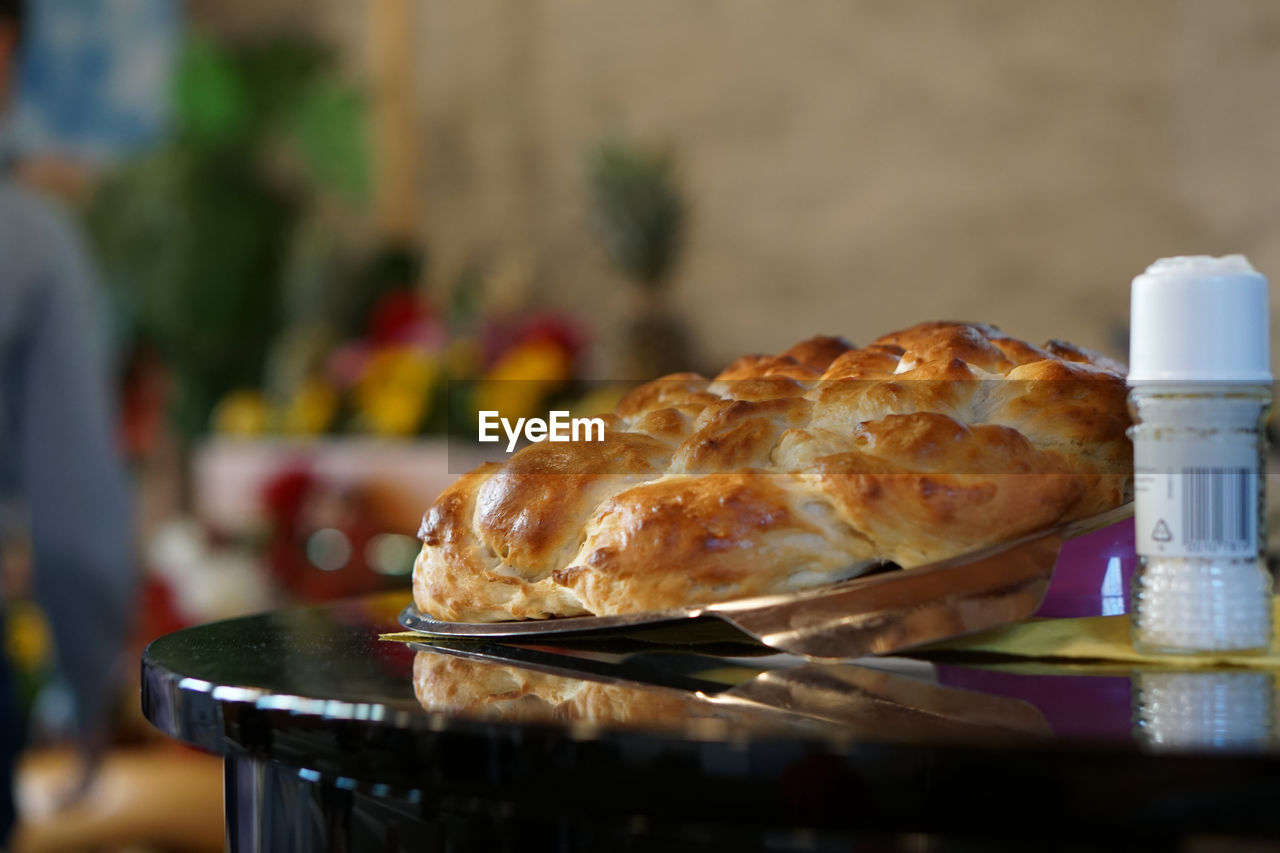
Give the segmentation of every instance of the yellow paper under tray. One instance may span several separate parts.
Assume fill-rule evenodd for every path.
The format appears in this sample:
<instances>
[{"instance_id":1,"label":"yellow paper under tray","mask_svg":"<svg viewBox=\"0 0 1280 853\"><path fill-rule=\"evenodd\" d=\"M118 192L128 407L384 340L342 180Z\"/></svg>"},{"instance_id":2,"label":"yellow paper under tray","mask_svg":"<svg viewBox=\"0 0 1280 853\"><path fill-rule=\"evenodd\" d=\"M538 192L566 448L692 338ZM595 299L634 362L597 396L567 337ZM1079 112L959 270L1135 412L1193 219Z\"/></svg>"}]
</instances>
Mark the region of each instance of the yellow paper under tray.
<instances>
[{"instance_id":1,"label":"yellow paper under tray","mask_svg":"<svg viewBox=\"0 0 1280 853\"><path fill-rule=\"evenodd\" d=\"M1104 661L1184 669L1226 667L1261 669L1280 669L1280 648L1274 641L1270 650L1264 654L1215 653L1196 655L1155 655L1139 653L1132 648L1130 632L1131 624L1129 615L1065 619L1037 619L992 629L972 636L930 645L917 651L927 654L931 652L972 653L1041 660ZM1280 598L1273 599L1273 611L1276 624L1280 624Z\"/></svg>"}]
</instances>

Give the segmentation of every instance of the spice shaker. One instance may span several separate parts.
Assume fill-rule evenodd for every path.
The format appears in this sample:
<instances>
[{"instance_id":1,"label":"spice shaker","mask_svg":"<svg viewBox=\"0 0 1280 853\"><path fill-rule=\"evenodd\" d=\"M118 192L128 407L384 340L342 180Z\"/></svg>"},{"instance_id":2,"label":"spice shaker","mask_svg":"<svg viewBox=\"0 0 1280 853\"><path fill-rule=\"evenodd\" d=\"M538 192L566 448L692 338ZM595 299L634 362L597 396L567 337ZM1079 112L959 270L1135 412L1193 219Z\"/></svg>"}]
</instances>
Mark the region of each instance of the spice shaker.
<instances>
[{"instance_id":1,"label":"spice shaker","mask_svg":"<svg viewBox=\"0 0 1280 853\"><path fill-rule=\"evenodd\" d=\"M1177 257L1158 260L1133 281L1131 295L1130 409L1133 416L1135 519L1139 564L1133 587L1133 643L1140 652L1186 654L1265 651L1272 637L1272 580L1263 558L1265 538L1264 489L1265 419L1272 402L1269 350L1267 280L1241 255L1224 257Z\"/></svg>"}]
</instances>

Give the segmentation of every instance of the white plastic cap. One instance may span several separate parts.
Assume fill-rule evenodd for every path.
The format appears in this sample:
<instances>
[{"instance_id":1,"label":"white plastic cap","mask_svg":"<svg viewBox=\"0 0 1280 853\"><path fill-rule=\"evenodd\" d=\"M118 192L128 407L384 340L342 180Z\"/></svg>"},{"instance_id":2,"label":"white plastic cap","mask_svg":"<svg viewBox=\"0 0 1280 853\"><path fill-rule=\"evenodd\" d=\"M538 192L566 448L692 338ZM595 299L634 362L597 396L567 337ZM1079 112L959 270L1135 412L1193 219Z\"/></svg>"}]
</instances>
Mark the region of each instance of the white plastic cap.
<instances>
[{"instance_id":1,"label":"white plastic cap","mask_svg":"<svg viewBox=\"0 0 1280 853\"><path fill-rule=\"evenodd\" d=\"M1242 254L1221 257L1197 256L1172 257L1156 261L1132 282L1130 330L1130 383L1185 381L1271 382L1269 338L1268 282Z\"/></svg>"}]
</instances>

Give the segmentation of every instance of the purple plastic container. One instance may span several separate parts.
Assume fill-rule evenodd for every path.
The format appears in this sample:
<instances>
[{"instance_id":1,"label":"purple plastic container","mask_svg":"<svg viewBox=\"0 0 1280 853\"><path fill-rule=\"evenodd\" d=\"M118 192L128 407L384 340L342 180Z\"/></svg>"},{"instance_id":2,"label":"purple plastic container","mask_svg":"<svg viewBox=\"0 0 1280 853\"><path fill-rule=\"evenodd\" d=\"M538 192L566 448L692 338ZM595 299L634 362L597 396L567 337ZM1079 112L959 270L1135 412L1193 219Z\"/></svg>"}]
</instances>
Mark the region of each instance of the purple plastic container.
<instances>
[{"instance_id":1,"label":"purple plastic container","mask_svg":"<svg viewBox=\"0 0 1280 853\"><path fill-rule=\"evenodd\" d=\"M1137 566L1134 520L1129 518L1115 524L1067 541L1061 550L1044 601L1035 615L1041 617L1064 618L1119 615L1129 612L1129 595L1131 580Z\"/></svg>"}]
</instances>

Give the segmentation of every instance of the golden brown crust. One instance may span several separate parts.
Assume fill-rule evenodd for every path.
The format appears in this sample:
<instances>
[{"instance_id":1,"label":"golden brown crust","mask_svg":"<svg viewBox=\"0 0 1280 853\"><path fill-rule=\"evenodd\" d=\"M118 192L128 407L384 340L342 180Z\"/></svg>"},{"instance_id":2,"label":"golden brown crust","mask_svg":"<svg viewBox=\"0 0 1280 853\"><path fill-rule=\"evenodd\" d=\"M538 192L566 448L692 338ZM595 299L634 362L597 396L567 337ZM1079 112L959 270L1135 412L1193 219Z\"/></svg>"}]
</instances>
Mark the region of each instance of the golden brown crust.
<instances>
[{"instance_id":1,"label":"golden brown crust","mask_svg":"<svg viewBox=\"0 0 1280 853\"><path fill-rule=\"evenodd\" d=\"M882 337L861 350L837 338L813 338L779 355L741 357L713 380L681 373L638 387L608 416L605 442L534 443L501 465L484 466L462 478L439 498L424 521L414 584L417 605L441 619L479 621L644 611L814 586L854 575L878 560L910 566L944 558L1120 504L1127 491L1131 465L1123 367L1101 356L1054 340L1041 348L1009 337L987 324L926 323Z\"/></svg>"},{"instance_id":2,"label":"golden brown crust","mask_svg":"<svg viewBox=\"0 0 1280 853\"><path fill-rule=\"evenodd\" d=\"M854 566L873 557L869 543L824 510L804 506L814 499L807 484L797 477L748 471L697 477L675 475L631 488L608 501L588 524L586 539L572 563L552 575L559 584L572 590L586 609L594 613L619 613L635 609L633 602L644 601L646 610L674 608L685 604L764 594L787 589L793 576L817 576L829 580L852 575Z\"/></svg>"}]
</instances>

